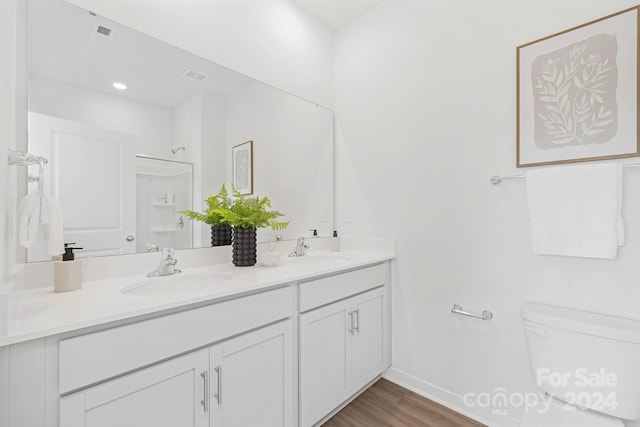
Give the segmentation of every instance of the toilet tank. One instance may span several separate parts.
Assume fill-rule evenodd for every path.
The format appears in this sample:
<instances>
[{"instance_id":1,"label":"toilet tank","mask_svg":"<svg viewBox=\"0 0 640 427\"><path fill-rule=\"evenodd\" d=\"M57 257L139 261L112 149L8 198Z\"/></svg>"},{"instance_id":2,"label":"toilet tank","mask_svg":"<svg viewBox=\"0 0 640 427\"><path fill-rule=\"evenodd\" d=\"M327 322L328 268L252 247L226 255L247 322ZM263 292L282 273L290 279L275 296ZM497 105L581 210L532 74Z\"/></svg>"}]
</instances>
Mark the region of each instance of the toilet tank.
<instances>
[{"instance_id":1,"label":"toilet tank","mask_svg":"<svg viewBox=\"0 0 640 427\"><path fill-rule=\"evenodd\" d=\"M535 303L526 303L521 307L521 312L530 365L534 381L543 390L561 400L608 415L630 420L640 419L640 321L631 319Z\"/></svg>"}]
</instances>

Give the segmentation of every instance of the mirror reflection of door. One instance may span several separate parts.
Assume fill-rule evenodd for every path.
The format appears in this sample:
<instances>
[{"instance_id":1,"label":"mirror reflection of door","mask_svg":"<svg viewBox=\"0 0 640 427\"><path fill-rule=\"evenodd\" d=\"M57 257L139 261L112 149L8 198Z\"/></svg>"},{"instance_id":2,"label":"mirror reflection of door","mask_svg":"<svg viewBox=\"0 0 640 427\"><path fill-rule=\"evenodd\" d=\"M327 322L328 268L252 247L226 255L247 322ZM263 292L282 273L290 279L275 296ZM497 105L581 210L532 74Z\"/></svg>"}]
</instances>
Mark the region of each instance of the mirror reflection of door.
<instances>
[{"instance_id":1,"label":"mirror reflection of door","mask_svg":"<svg viewBox=\"0 0 640 427\"><path fill-rule=\"evenodd\" d=\"M73 242L84 249L77 253L77 257L136 253L135 168L135 137L130 135L36 113L29 113L29 141L31 150L44 156L50 160L45 169L44 191L58 200L63 210L64 242ZM49 261L44 244L28 250L28 261ZM29 185L29 191L36 191L36 184Z\"/></svg>"}]
</instances>

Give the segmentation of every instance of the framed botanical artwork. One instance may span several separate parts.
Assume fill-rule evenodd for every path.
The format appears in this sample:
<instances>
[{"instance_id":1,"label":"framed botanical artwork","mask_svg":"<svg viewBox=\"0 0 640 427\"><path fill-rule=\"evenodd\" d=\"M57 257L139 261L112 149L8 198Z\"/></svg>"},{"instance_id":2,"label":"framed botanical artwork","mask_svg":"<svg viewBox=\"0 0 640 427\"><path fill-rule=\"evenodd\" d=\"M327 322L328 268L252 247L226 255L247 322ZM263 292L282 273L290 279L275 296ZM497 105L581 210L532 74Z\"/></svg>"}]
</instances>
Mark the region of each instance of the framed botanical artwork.
<instances>
[{"instance_id":1,"label":"framed botanical artwork","mask_svg":"<svg viewBox=\"0 0 640 427\"><path fill-rule=\"evenodd\" d=\"M640 156L638 106L639 41L638 28L640 5L517 47L517 166L521 167Z\"/></svg>"},{"instance_id":2,"label":"framed botanical artwork","mask_svg":"<svg viewBox=\"0 0 640 427\"><path fill-rule=\"evenodd\" d=\"M233 185L241 194L246 195L253 194L253 141L249 141L233 147L232 158L232 163Z\"/></svg>"}]
</instances>

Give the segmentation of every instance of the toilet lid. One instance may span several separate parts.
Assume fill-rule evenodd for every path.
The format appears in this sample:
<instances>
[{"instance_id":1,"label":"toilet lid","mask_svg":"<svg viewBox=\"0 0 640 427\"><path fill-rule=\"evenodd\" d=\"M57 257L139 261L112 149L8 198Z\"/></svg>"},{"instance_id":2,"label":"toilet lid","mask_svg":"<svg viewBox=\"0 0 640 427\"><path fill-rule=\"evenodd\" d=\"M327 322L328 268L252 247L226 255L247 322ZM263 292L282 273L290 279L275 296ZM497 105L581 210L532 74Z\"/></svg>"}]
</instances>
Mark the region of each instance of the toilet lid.
<instances>
[{"instance_id":1,"label":"toilet lid","mask_svg":"<svg viewBox=\"0 0 640 427\"><path fill-rule=\"evenodd\" d=\"M523 416L520 423L520 427L620 427L624 427L623 422L619 419L614 418L591 411L578 409L567 404L553 399L548 410L544 412L545 407L544 403L536 408L530 408Z\"/></svg>"}]
</instances>

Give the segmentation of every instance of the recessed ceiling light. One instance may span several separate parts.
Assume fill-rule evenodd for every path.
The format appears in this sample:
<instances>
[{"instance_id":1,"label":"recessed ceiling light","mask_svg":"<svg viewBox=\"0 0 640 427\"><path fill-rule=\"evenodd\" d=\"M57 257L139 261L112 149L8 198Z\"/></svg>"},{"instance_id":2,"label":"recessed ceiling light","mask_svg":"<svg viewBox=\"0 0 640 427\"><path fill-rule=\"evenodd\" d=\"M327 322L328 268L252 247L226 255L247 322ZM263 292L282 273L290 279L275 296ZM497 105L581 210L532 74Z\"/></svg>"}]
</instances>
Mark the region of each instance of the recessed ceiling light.
<instances>
[{"instance_id":1,"label":"recessed ceiling light","mask_svg":"<svg viewBox=\"0 0 640 427\"><path fill-rule=\"evenodd\" d=\"M115 82L114 84L113 82L113 87L119 90L123 90L127 89L127 86L124 84L120 82Z\"/></svg>"}]
</instances>

